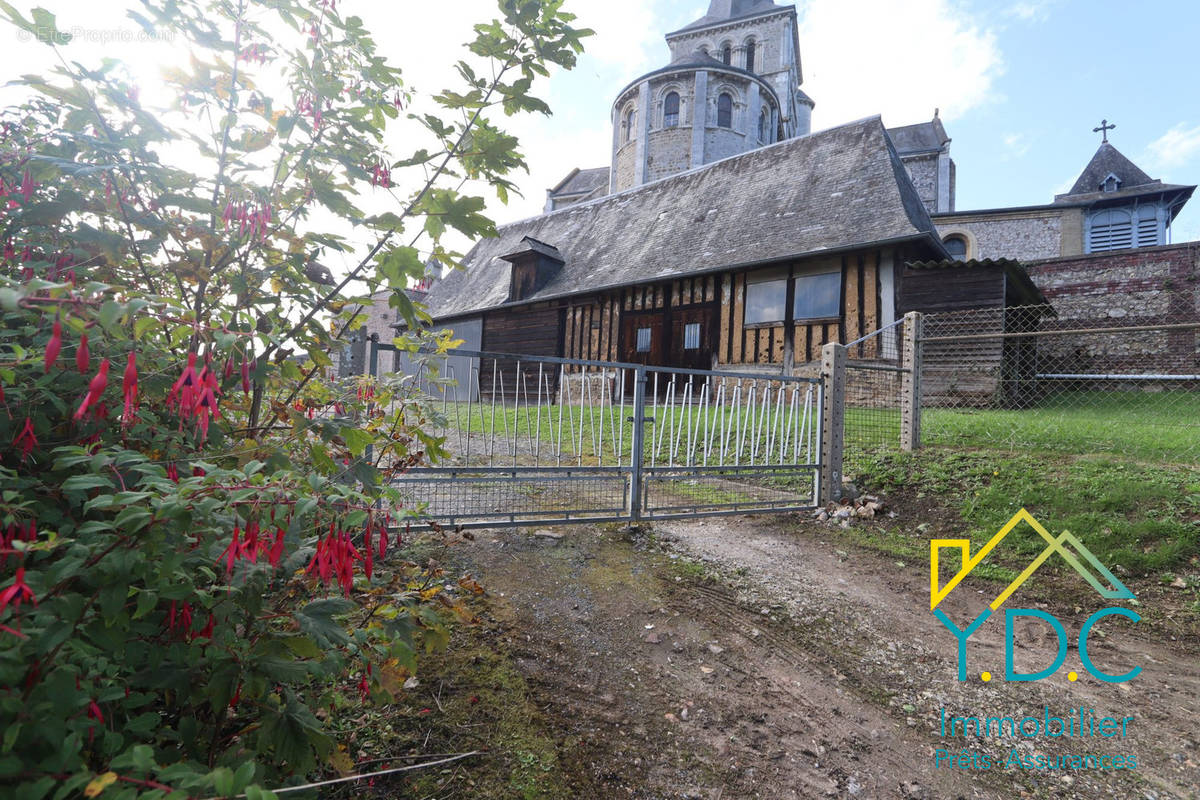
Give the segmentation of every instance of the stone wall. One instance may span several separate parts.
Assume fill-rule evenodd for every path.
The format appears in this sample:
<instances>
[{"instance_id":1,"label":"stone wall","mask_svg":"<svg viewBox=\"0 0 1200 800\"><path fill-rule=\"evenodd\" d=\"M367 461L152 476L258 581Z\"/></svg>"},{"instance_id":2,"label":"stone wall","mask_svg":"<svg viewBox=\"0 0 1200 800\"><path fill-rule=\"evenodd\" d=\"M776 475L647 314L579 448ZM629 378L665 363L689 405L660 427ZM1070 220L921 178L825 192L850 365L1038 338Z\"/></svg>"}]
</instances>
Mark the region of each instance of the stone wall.
<instances>
[{"instance_id":1,"label":"stone wall","mask_svg":"<svg viewBox=\"0 0 1200 800\"><path fill-rule=\"evenodd\" d=\"M637 144L634 139L620 146L615 155L614 162L614 182L616 192L631 188L635 185Z\"/></svg>"},{"instance_id":2,"label":"stone wall","mask_svg":"<svg viewBox=\"0 0 1200 800\"><path fill-rule=\"evenodd\" d=\"M904 158L903 162L907 168L913 184L917 191L919 196L931 214L937 211L937 186L938 156L935 152L930 154Z\"/></svg>"},{"instance_id":3,"label":"stone wall","mask_svg":"<svg viewBox=\"0 0 1200 800\"><path fill-rule=\"evenodd\" d=\"M737 155L747 150L746 135L734 129L708 128L705 133L705 159L706 163ZM736 128L743 116L741 109L735 108L734 115L734 123Z\"/></svg>"},{"instance_id":4,"label":"stone wall","mask_svg":"<svg viewBox=\"0 0 1200 800\"><path fill-rule=\"evenodd\" d=\"M1057 317L1044 320L1042 328L1072 329L1098 327L1136 326L1200 321L1200 243L1194 243L1093 254L1025 263L1028 273L1054 307ZM1055 371L1089 373L1148 373L1200 374L1200 331L1191 330L1039 337L1039 354Z\"/></svg>"},{"instance_id":5,"label":"stone wall","mask_svg":"<svg viewBox=\"0 0 1200 800\"><path fill-rule=\"evenodd\" d=\"M1024 261L1054 258L1066 255L1078 255L1082 249L1082 241L1072 241L1072 232L1080 229L1076 221L1081 211L1071 208L1047 208L1016 212L1001 212L984 214L939 215L933 220L942 238L956 233L964 236L968 242L968 257L977 259L1008 258Z\"/></svg>"},{"instance_id":6,"label":"stone wall","mask_svg":"<svg viewBox=\"0 0 1200 800\"><path fill-rule=\"evenodd\" d=\"M647 177L648 181L666 177L691 168L692 128L688 126L652 131L649 136L650 147L648 160Z\"/></svg>"}]
</instances>

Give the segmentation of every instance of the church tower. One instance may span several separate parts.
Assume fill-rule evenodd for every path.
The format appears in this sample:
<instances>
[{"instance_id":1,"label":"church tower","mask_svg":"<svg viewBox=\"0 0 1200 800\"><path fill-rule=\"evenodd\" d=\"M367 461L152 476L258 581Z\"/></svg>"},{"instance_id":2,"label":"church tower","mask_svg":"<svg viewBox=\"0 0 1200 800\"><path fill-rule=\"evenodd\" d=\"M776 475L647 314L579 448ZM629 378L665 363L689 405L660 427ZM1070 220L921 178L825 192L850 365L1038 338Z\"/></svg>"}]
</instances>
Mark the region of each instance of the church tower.
<instances>
[{"instance_id":1,"label":"church tower","mask_svg":"<svg viewBox=\"0 0 1200 800\"><path fill-rule=\"evenodd\" d=\"M670 63L631 82L619 93L612 107L613 137L609 192L620 191L744 152L810 132L813 101L801 90L802 76L799 51L797 18L794 6L780 6L769 0L711 0L707 15L665 37L671 53Z\"/></svg>"}]
</instances>

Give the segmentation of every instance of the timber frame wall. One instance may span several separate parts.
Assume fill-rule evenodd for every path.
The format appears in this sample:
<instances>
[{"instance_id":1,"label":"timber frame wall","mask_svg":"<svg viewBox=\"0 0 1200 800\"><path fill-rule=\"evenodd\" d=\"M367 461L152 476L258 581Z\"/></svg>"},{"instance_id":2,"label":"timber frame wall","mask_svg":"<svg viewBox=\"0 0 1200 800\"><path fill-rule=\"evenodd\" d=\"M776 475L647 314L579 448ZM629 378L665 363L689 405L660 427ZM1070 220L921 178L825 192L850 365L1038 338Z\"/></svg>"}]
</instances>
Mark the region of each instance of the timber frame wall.
<instances>
[{"instance_id":1,"label":"timber frame wall","mask_svg":"<svg viewBox=\"0 0 1200 800\"><path fill-rule=\"evenodd\" d=\"M890 255L894 264L895 286L899 287L900 267L907 255L899 248L877 248L750 269L705 275L663 282L627 287L569 302L563 310L563 356L572 359L622 361L622 313L661 310L668 321L672 309L718 304L714 366L781 366L787 369L819 361L824 344L855 340L881 327L881 284L878 265ZM789 277L787 307L792 304L790 277L841 270L841 313L838 318L772 324L746 325L743 319L747 281L756 275L776 274ZM874 358L873 341L858 347L852 357ZM902 312L896 304L896 316Z\"/></svg>"}]
</instances>

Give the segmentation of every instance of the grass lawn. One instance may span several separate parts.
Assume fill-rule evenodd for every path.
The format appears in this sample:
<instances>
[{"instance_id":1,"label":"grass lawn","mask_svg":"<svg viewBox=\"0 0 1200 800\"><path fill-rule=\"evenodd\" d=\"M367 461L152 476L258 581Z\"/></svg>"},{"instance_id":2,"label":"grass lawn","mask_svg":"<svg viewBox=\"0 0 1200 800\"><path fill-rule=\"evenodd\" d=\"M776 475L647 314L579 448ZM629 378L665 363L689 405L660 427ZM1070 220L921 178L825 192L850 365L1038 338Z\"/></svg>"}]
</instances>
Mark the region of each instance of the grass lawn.
<instances>
[{"instance_id":1,"label":"grass lawn","mask_svg":"<svg viewBox=\"0 0 1200 800\"><path fill-rule=\"evenodd\" d=\"M1190 464L1200 463L1200 393L1179 391L1163 392L1077 392L1060 394L1033 407L1020 410L924 408L922 416L922 439L925 444L972 448L1051 451L1074 454L1093 453L1114 453L1129 459Z\"/></svg>"},{"instance_id":2,"label":"grass lawn","mask_svg":"<svg viewBox=\"0 0 1200 800\"><path fill-rule=\"evenodd\" d=\"M907 493L915 499L931 496L958 511L974 546L981 546L1023 506L1053 533L1070 530L1107 566L1119 566L1131 574L1152 575L1167 572L1195 572L1200 554L1200 467L1193 465L1168 465L1116 460L1106 455L1070 456L1042 453L1015 453L930 447L914 453L889 453L863 459L852 477L865 486L891 493ZM1039 536L1020 536L998 553L999 563L1019 570L1044 547Z\"/></svg>"}]
</instances>

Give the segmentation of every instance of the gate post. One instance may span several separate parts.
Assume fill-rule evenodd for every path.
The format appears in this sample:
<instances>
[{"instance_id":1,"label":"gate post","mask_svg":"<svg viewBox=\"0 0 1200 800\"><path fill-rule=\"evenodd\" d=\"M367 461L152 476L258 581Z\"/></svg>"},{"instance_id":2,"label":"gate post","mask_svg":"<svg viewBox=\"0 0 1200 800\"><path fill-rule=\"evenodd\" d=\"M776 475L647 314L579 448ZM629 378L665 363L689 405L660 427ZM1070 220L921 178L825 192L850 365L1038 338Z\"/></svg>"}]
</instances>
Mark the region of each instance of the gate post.
<instances>
[{"instance_id":1,"label":"gate post","mask_svg":"<svg viewBox=\"0 0 1200 800\"><path fill-rule=\"evenodd\" d=\"M845 402L845 387L846 347L835 342L822 346L821 372L824 385L824 393L822 413L820 491L817 504L840 499L842 491L843 445Z\"/></svg>"},{"instance_id":2,"label":"gate post","mask_svg":"<svg viewBox=\"0 0 1200 800\"><path fill-rule=\"evenodd\" d=\"M631 526L636 526L640 523L642 511L643 478L642 474L644 457L645 397L647 378L645 367L638 367L635 374L633 404L631 447L631 474L628 486L627 511Z\"/></svg>"},{"instance_id":3,"label":"gate post","mask_svg":"<svg viewBox=\"0 0 1200 800\"><path fill-rule=\"evenodd\" d=\"M922 346L920 342L923 329L922 313L913 311L906 314L904 320L904 338L902 356L902 365L906 370L902 375L901 420L901 450L910 451L920 448Z\"/></svg>"}]
</instances>

